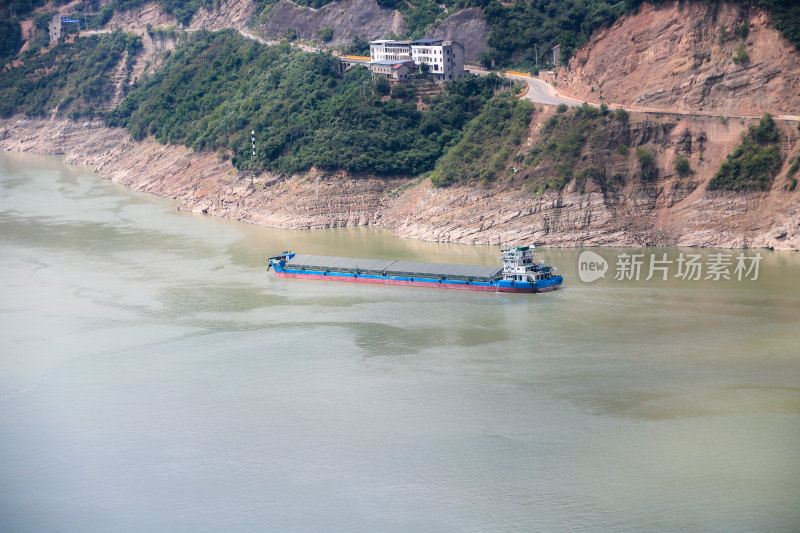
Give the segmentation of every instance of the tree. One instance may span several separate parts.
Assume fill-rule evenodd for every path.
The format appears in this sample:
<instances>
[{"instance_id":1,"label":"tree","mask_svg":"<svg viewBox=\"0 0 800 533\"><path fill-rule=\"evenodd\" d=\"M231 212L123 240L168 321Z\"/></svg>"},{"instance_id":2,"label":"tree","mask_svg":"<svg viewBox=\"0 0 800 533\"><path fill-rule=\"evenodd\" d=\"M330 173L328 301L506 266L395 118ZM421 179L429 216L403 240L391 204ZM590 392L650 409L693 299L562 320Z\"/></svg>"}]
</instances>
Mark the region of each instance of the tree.
<instances>
[{"instance_id":1,"label":"tree","mask_svg":"<svg viewBox=\"0 0 800 533\"><path fill-rule=\"evenodd\" d=\"M402 99L406 100L414 96L413 90L406 86L397 84L393 87L391 92L394 98Z\"/></svg>"},{"instance_id":2,"label":"tree","mask_svg":"<svg viewBox=\"0 0 800 533\"><path fill-rule=\"evenodd\" d=\"M370 48L369 41L362 35L357 35L353 40L349 47L347 48L346 53L350 55L365 56L370 55Z\"/></svg>"},{"instance_id":3,"label":"tree","mask_svg":"<svg viewBox=\"0 0 800 533\"><path fill-rule=\"evenodd\" d=\"M383 76L379 76L376 80L374 86L376 93L380 95L387 95L390 93L391 89L389 82L387 78Z\"/></svg>"},{"instance_id":4,"label":"tree","mask_svg":"<svg viewBox=\"0 0 800 533\"><path fill-rule=\"evenodd\" d=\"M736 52L733 57L733 62L737 65L743 64L749 62L749 55L745 48L744 42L737 47Z\"/></svg>"},{"instance_id":5,"label":"tree","mask_svg":"<svg viewBox=\"0 0 800 533\"><path fill-rule=\"evenodd\" d=\"M325 26L316 32L319 39L323 42L329 42L333 38L334 32L333 28L330 26Z\"/></svg>"},{"instance_id":6,"label":"tree","mask_svg":"<svg viewBox=\"0 0 800 533\"><path fill-rule=\"evenodd\" d=\"M639 161L640 165L642 179L645 181L651 181L655 179L657 175L657 168L655 164L655 157L652 151L643 147L639 147L636 151L636 156Z\"/></svg>"},{"instance_id":7,"label":"tree","mask_svg":"<svg viewBox=\"0 0 800 533\"><path fill-rule=\"evenodd\" d=\"M692 173L692 171L689 160L685 157L677 153L673 162L674 167L679 176L685 177Z\"/></svg>"},{"instance_id":8,"label":"tree","mask_svg":"<svg viewBox=\"0 0 800 533\"><path fill-rule=\"evenodd\" d=\"M492 55L489 50L483 50L478 56L478 62L485 68L490 70L493 66L494 61Z\"/></svg>"},{"instance_id":9,"label":"tree","mask_svg":"<svg viewBox=\"0 0 800 533\"><path fill-rule=\"evenodd\" d=\"M15 20L0 20L0 63L16 55L22 45L21 30L20 24Z\"/></svg>"}]
</instances>

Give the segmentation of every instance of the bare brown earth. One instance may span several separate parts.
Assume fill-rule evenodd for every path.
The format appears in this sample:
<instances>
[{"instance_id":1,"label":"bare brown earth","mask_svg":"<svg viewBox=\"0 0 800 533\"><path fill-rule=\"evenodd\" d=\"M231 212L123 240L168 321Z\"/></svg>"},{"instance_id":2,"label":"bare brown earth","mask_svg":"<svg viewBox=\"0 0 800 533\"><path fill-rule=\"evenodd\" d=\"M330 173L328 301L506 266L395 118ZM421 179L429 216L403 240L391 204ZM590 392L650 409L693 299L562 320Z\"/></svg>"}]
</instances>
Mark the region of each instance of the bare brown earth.
<instances>
[{"instance_id":1,"label":"bare brown earth","mask_svg":"<svg viewBox=\"0 0 800 533\"><path fill-rule=\"evenodd\" d=\"M637 14L624 17L612 26L596 34L558 74L558 91L583 100L598 102L601 95L606 103L636 107L691 112L704 111L719 115L753 116L768 112L778 115L800 115L800 56L795 48L770 25L769 14L759 10L748 10L733 4L710 2L667 2L656 7L645 3ZM742 43L750 59L739 65L734 64L733 57ZM744 24L748 30L747 38L739 37L738 28Z\"/></svg>"},{"instance_id":2,"label":"bare brown earth","mask_svg":"<svg viewBox=\"0 0 800 533\"><path fill-rule=\"evenodd\" d=\"M476 187L432 188L428 180L415 184L405 179L384 179L312 171L289 178L270 174L243 175L212 153L195 153L184 147L132 141L124 130L106 128L95 122L80 123L15 117L0 121L0 149L64 155L67 163L90 165L104 177L141 191L181 200L180 209L281 228L321 228L354 225L375 225L394 230L398 236L445 242L478 243L534 242L550 246L618 246L673 245L729 247L767 247L800 250L800 190L789 192L784 189L787 164L769 192L757 193L707 192L705 186L723 157L733 148L745 126L736 120L723 123L716 119L683 119L656 146L660 178L649 185L635 179L636 165L633 155L614 170L627 176L624 186L611 192L594 183L570 184L562 191L549 191L537 197L509 180L487 188ZM696 174L682 179L674 175L670 164L677 149L688 154ZM784 148L794 154L800 153L800 140L796 129L783 126ZM531 129L531 143L547 113L538 113Z\"/></svg>"},{"instance_id":3,"label":"bare brown earth","mask_svg":"<svg viewBox=\"0 0 800 533\"><path fill-rule=\"evenodd\" d=\"M645 145L656 154L659 178L651 184L638 178L638 163L632 149L626 159L611 161L608 171L622 177L621 187L609 187L594 181L583 183L574 180L561 191L549 191L537 197L509 178L489 188L433 188L427 181L404 194L383 216L382 225L395 229L397 235L428 240L476 243L536 242L549 246L622 246L669 245L723 247L766 247L795 250L800 249L800 193L785 191L787 163L768 192L746 193L707 191L706 186L724 158L738 142L747 124L737 121L702 118L669 119L662 123L672 125L667 132L649 115L632 112L629 141L632 147ZM800 136L793 125L782 125L783 148L792 154L800 153ZM672 163L677 152L690 159L693 174L683 179L676 175ZM553 111L547 108L535 116L528 145L536 141L540 127ZM584 150L583 158L591 161L600 150L593 148Z\"/></svg>"}]
</instances>

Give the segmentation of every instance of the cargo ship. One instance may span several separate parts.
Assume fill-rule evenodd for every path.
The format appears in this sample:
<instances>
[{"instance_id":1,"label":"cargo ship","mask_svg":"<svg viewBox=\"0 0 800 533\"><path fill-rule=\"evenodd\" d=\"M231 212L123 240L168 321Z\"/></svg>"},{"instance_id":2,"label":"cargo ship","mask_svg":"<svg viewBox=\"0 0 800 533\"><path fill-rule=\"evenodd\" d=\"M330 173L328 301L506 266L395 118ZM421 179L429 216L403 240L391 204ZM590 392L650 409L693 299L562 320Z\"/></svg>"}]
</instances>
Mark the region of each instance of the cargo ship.
<instances>
[{"instance_id":1,"label":"cargo ship","mask_svg":"<svg viewBox=\"0 0 800 533\"><path fill-rule=\"evenodd\" d=\"M278 277L408 286L501 292L512 292L535 293L555 290L561 286L563 279L555 267L546 265L544 261L536 257L533 246L513 246L501 251L502 267L479 266L390 260L350 258L297 254L287 251L269 258L267 270L274 269Z\"/></svg>"}]
</instances>

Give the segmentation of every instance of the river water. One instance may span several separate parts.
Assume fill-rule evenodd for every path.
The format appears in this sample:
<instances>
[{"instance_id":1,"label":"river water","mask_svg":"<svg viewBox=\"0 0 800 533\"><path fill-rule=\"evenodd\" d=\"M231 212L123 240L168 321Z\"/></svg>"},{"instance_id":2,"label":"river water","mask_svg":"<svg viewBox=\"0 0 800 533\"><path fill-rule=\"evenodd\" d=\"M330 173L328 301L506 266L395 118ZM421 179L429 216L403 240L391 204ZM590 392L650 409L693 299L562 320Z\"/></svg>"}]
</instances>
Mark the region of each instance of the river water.
<instances>
[{"instance_id":1,"label":"river water","mask_svg":"<svg viewBox=\"0 0 800 533\"><path fill-rule=\"evenodd\" d=\"M565 289L542 295L515 295L278 279L264 271L266 257L289 246L301 253L494 265L499 248L436 244L394 238L389 232L367 228L302 232L274 230L175 211L175 203L128 190L50 157L0 152L0 531L223 531L661 531L666 530L797 531L800 522L800 255L762 250L758 279L731 280L651 279L613 280L616 257L636 250L594 249L611 264L605 278L587 284L578 279L579 250L542 250L542 255L565 274ZM709 250L646 249L675 259L682 253L739 253Z\"/></svg>"}]
</instances>

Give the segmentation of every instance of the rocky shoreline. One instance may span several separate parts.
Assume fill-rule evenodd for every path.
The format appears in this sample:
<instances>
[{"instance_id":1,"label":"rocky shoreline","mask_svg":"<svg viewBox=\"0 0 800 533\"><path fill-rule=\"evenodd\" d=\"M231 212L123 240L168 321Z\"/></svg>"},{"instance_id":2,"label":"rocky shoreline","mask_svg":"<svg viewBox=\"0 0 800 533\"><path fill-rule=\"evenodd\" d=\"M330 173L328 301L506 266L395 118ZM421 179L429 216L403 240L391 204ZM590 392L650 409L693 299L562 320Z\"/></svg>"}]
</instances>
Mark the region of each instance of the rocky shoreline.
<instances>
[{"instance_id":1,"label":"rocky shoreline","mask_svg":"<svg viewBox=\"0 0 800 533\"><path fill-rule=\"evenodd\" d=\"M800 250L800 203L797 192L787 193L777 185L765 193L727 193L706 191L703 185L711 173L699 172L694 183L687 184L668 176L647 187L633 184L613 195L595 186L570 185L562 191L551 191L537 197L508 183L486 188L476 187L433 188L426 179L418 183L401 178L387 179L311 170L291 178L267 173L256 175L239 173L228 161L219 159L214 153L196 153L183 146L163 145L151 140L136 143L124 130L105 127L101 122L36 119L18 116L0 120L0 149L63 156L66 163L90 166L103 177L137 190L180 200L179 210L198 212L261 225L287 229L314 229L371 224L393 230L398 236L432 241L483 244L530 242L553 247L674 245L731 248L755 247L788 250ZM719 143L719 152L724 154L735 144L738 134L735 130Z\"/></svg>"}]
</instances>

